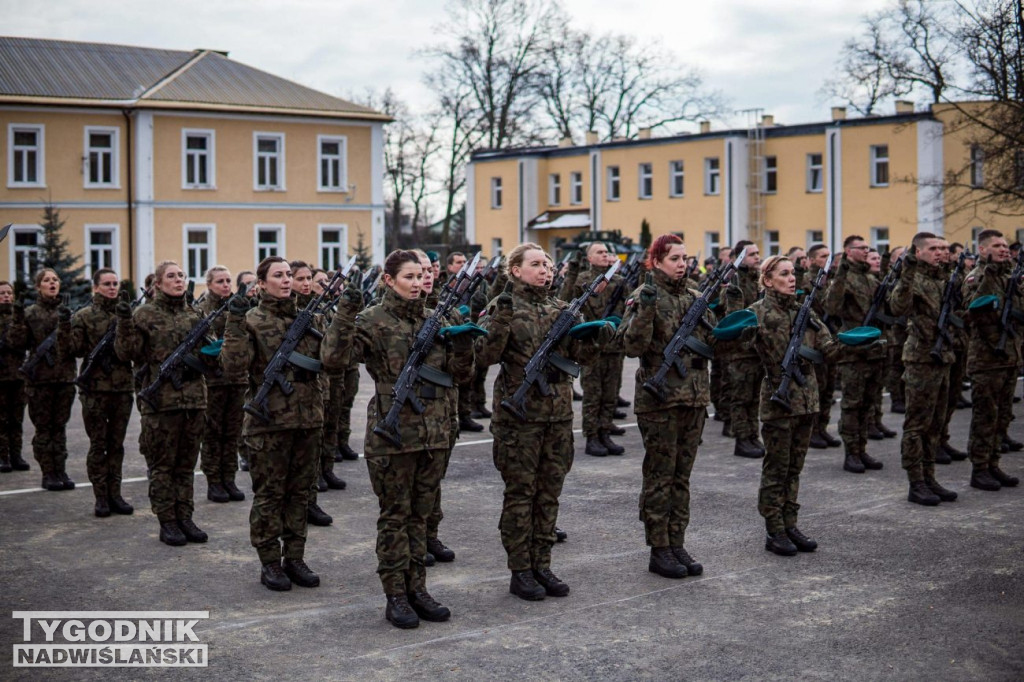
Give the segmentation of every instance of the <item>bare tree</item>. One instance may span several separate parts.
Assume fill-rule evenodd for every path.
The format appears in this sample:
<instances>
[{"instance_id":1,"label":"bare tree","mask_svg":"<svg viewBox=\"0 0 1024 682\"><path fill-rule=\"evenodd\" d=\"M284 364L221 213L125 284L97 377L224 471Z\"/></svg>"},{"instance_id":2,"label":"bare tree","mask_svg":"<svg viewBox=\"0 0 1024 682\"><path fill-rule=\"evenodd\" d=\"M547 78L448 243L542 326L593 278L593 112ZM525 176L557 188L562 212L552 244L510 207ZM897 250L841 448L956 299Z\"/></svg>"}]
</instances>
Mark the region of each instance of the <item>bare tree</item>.
<instances>
[{"instance_id":1,"label":"bare tree","mask_svg":"<svg viewBox=\"0 0 1024 682\"><path fill-rule=\"evenodd\" d=\"M911 84L894 77L893 65L897 58L897 48L886 33L886 13L882 12L865 17L863 21L863 30L860 35L845 42L842 48L836 74L825 82L821 92L826 96L839 99L859 113L865 116L873 115L882 101L907 94L913 89Z\"/></svg>"},{"instance_id":2,"label":"bare tree","mask_svg":"<svg viewBox=\"0 0 1024 682\"><path fill-rule=\"evenodd\" d=\"M923 0L899 0L896 7L882 13L882 21L892 35L888 57L890 73L897 82L923 89L927 92L932 102L940 102L949 85L951 71L956 70L958 59L958 49L955 38L955 14L950 4Z\"/></svg>"}]
</instances>

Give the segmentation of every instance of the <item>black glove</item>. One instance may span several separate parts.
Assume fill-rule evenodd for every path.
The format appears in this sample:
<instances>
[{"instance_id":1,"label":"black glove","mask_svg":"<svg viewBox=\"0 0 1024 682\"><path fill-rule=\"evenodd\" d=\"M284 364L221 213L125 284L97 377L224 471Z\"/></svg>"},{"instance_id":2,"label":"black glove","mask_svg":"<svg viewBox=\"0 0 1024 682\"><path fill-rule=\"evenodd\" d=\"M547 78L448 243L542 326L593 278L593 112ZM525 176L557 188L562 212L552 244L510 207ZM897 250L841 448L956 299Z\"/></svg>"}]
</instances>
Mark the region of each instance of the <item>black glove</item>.
<instances>
[{"instance_id":1,"label":"black glove","mask_svg":"<svg viewBox=\"0 0 1024 682\"><path fill-rule=\"evenodd\" d=\"M513 299L511 294L513 287L511 281L507 281L502 293L496 298L496 315L505 318L511 318L513 310Z\"/></svg>"},{"instance_id":2,"label":"black glove","mask_svg":"<svg viewBox=\"0 0 1024 682\"><path fill-rule=\"evenodd\" d=\"M127 290L122 289L119 294L117 303L115 306L115 313L118 317L129 318L132 312L131 307L131 297Z\"/></svg>"},{"instance_id":3,"label":"black glove","mask_svg":"<svg viewBox=\"0 0 1024 682\"><path fill-rule=\"evenodd\" d=\"M66 305L60 304L57 309L57 314L59 323L69 323L72 317L71 310Z\"/></svg>"},{"instance_id":4,"label":"black glove","mask_svg":"<svg viewBox=\"0 0 1024 682\"><path fill-rule=\"evenodd\" d=\"M241 292L237 292L228 300L228 310L230 314L243 316L247 314L251 307L250 298Z\"/></svg>"},{"instance_id":5,"label":"black glove","mask_svg":"<svg viewBox=\"0 0 1024 682\"><path fill-rule=\"evenodd\" d=\"M654 284L653 273L648 272L645 278L644 284L639 295L639 301L642 306L650 306L655 303L657 296L657 291Z\"/></svg>"},{"instance_id":6,"label":"black glove","mask_svg":"<svg viewBox=\"0 0 1024 682\"><path fill-rule=\"evenodd\" d=\"M362 290L363 275L360 271L354 270L350 275L342 292L341 297L346 307L352 310L357 310L361 309L364 303L364 298Z\"/></svg>"}]
</instances>

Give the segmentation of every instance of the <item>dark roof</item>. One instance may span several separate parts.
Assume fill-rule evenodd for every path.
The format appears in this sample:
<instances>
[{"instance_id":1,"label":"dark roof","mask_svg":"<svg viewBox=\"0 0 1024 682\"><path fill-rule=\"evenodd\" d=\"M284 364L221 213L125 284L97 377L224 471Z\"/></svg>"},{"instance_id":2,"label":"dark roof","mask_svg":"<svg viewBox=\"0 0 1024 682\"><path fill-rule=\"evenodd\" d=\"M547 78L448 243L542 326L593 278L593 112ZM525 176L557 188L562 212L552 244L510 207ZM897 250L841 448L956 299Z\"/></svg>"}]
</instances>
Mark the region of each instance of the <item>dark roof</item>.
<instances>
[{"instance_id":1,"label":"dark roof","mask_svg":"<svg viewBox=\"0 0 1024 682\"><path fill-rule=\"evenodd\" d=\"M118 45L9 37L0 37L0 101L43 100L58 103L62 100L72 100L80 104L112 104L154 108L190 108L259 111L308 115L340 116L389 120L386 116L366 107L326 94L232 60L220 52L209 50L181 51Z\"/></svg>"}]
</instances>

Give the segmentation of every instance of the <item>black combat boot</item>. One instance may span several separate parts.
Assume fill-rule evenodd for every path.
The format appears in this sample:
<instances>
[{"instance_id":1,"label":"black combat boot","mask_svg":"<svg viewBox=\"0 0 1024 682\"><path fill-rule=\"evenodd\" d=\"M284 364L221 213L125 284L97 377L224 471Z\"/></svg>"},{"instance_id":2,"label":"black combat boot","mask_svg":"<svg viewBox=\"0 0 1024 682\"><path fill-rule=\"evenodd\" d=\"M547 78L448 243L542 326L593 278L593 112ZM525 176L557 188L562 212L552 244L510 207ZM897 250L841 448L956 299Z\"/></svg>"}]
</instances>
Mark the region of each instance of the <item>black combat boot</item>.
<instances>
[{"instance_id":1,"label":"black combat boot","mask_svg":"<svg viewBox=\"0 0 1024 682\"><path fill-rule=\"evenodd\" d=\"M424 556L423 563L424 567L433 567L436 563L436 559L433 554L428 551Z\"/></svg>"},{"instance_id":2,"label":"black combat boot","mask_svg":"<svg viewBox=\"0 0 1024 682\"><path fill-rule=\"evenodd\" d=\"M102 497L97 497L95 501L94 511L95 517L104 518L111 516L111 511L108 499L104 496Z\"/></svg>"},{"instance_id":3,"label":"black combat boot","mask_svg":"<svg viewBox=\"0 0 1024 682\"><path fill-rule=\"evenodd\" d=\"M952 461L963 461L968 457L967 453L959 450L952 446L948 442L942 444L940 448Z\"/></svg>"},{"instance_id":4,"label":"black combat boot","mask_svg":"<svg viewBox=\"0 0 1024 682\"><path fill-rule=\"evenodd\" d=\"M547 596L560 597L568 596L570 590L569 586L558 578L549 568L533 569L533 575L536 581L544 590Z\"/></svg>"},{"instance_id":5,"label":"black combat boot","mask_svg":"<svg viewBox=\"0 0 1024 682\"><path fill-rule=\"evenodd\" d=\"M572 390L573 395L572 400L575 402L580 402L583 398L582 394L574 386Z\"/></svg>"},{"instance_id":6,"label":"black combat boot","mask_svg":"<svg viewBox=\"0 0 1024 682\"><path fill-rule=\"evenodd\" d=\"M459 422L459 427L460 431L471 432L481 432L484 430L484 426L472 420L468 415L460 417Z\"/></svg>"},{"instance_id":7,"label":"black combat boot","mask_svg":"<svg viewBox=\"0 0 1024 682\"><path fill-rule=\"evenodd\" d=\"M880 470L883 468L884 464L865 452L861 452L859 455L861 462L866 470Z\"/></svg>"},{"instance_id":8,"label":"black combat boot","mask_svg":"<svg viewBox=\"0 0 1024 682\"><path fill-rule=\"evenodd\" d=\"M813 552L818 548L818 543L814 540L808 537L795 526L785 529L786 535L799 552Z\"/></svg>"},{"instance_id":9,"label":"black combat boot","mask_svg":"<svg viewBox=\"0 0 1024 682\"><path fill-rule=\"evenodd\" d=\"M726 421L722 411L717 409L712 418L715 421L722 422Z\"/></svg>"},{"instance_id":10,"label":"black combat boot","mask_svg":"<svg viewBox=\"0 0 1024 682\"><path fill-rule=\"evenodd\" d=\"M556 542L564 542L567 540L568 536L567 532L563 530L556 526L555 529Z\"/></svg>"},{"instance_id":11,"label":"black combat boot","mask_svg":"<svg viewBox=\"0 0 1024 682\"><path fill-rule=\"evenodd\" d=\"M71 490L75 489L75 482L69 478L68 474L64 471L59 471L56 475L60 482L63 490Z\"/></svg>"},{"instance_id":12,"label":"black combat boot","mask_svg":"<svg viewBox=\"0 0 1024 682\"><path fill-rule=\"evenodd\" d=\"M230 480L224 480L223 485L224 489L227 493L231 501L245 501L245 494L237 486L233 479Z\"/></svg>"},{"instance_id":13,"label":"black combat boot","mask_svg":"<svg viewBox=\"0 0 1024 682\"><path fill-rule=\"evenodd\" d=\"M946 451L940 446L936 450L934 454L934 463L938 465L948 465L952 463L952 459Z\"/></svg>"},{"instance_id":14,"label":"black combat boot","mask_svg":"<svg viewBox=\"0 0 1024 682\"><path fill-rule=\"evenodd\" d=\"M865 473L865 467L861 460L860 456L854 452L848 449L846 452L843 466L843 470L853 473L861 474Z\"/></svg>"},{"instance_id":15,"label":"black combat boot","mask_svg":"<svg viewBox=\"0 0 1024 682\"><path fill-rule=\"evenodd\" d=\"M182 546L187 544L188 541L175 520L170 522L162 522L159 537L160 541L171 546Z\"/></svg>"},{"instance_id":16,"label":"black combat boot","mask_svg":"<svg viewBox=\"0 0 1024 682\"><path fill-rule=\"evenodd\" d=\"M244 472L250 471L248 459L244 456L239 455L238 460L239 458L239 469Z\"/></svg>"},{"instance_id":17,"label":"black combat boot","mask_svg":"<svg viewBox=\"0 0 1024 682\"><path fill-rule=\"evenodd\" d=\"M958 496L956 492L945 488L937 482L937 480L932 476L925 475L925 483L929 490L943 502L951 502L956 500Z\"/></svg>"},{"instance_id":18,"label":"black combat boot","mask_svg":"<svg viewBox=\"0 0 1024 682\"><path fill-rule=\"evenodd\" d=\"M970 486L985 491L996 491L1000 490L1002 486L998 480L992 476L988 468L983 469L975 467L972 471L970 482Z\"/></svg>"},{"instance_id":19,"label":"black combat boot","mask_svg":"<svg viewBox=\"0 0 1024 682\"><path fill-rule=\"evenodd\" d=\"M260 580L269 590L278 591L287 591L291 589L292 585L290 580L283 570L280 562L270 562L262 565Z\"/></svg>"},{"instance_id":20,"label":"black combat boot","mask_svg":"<svg viewBox=\"0 0 1024 682\"><path fill-rule=\"evenodd\" d=\"M470 417L473 419L490 419L493 415L492 413L485 405L481 404L474 407L471 412Z\"/></svg>"},{"instance_id":21,"label":"black combat boot","mask_svg":"<svg viewBox=\"0 0 1024 682\"><path fill-rule=\"evenodd\" d=\"M900 399L893 399L891 406L891 412L898 414L905 414L905 402Z\"/></svg>"},{"instance_id":22,"label":"black combat boot","mask_svg":"<svg viewBox=\"0 0 1024 682\"><path fill-rule=\"evenodd\" d=\"M623 410L615 409L613 412L613 418L620 420L627 418L628 414Z\"/></svg>"},{"instance_id":23,"label":"black combat boot","mask_svg":"<svg viewBox=\"0 0 1024 682\"><path fill-rule=\"evenodd\" d=\"M307 522L316 526L330 526L333 522L333 518L319 507L317 503L313 502L310 502L307 507Z\"/></svg>"},{"instance_id":24,"label":"black combat boot","mask_svg":"<svg viewBox=\"0 0 1024 682\"><path fill-rule=\"evenodd\" d=\"M49 491L62 491L65 489L64 485L57 474L51 473L43 474L42 481L42 487Z\"/></svg>"},{"instance_id":25,"label":"black combat boot","mask_svg":"<svg viewBox=\"0 0 1024 682\"><path fill-rule=\"evenodd\" d=\"M962 394L958 396L956 403L956 409L964 409L972 407L973 403Z\"/></svg>"},{"instance_id":26,"label":"black combat boot","mask_svg":"<svg viewBox=\"0 0 1024 682\"><path fill-rule=\"evenodd\" d=\"M359 456L350 446L346 439L345 443L340 443L337 448L337 454L335 458L336 462L344 460L353 461L358 460Z\"/></svg>"},{"instance_id":27,"label":"black combat boot","mask_svg":"<svg viewBox=\"0 0 1024 682\"><path fill-rule=\"evenodd\" d=\"M385 614L386 619L396 627L403 629L409 629L418 627L419 623L419 618L408 601L407 595L403 593L395 595L386 595L387 604Z\"/></svg>"},{"instance_id":28,"label":"black combat boot","mask_svg":"<svg viewBox=\"0 0 1024 682\"><path fill-rule=\"evenodd\" d=\"M619 408L628 408L631 406L631 402L625 399L620 396L617 396L616 401L616 406Z\"/></svg>"},{"instance_id":29,"label":"black combat boot","mask_svg":"<svg viewBox=\"0 0 1024 682\"><path fill-rule=\"evenodd\" d=\"M222 485L218 483L208 483L207 500L217 503L227 503L231 499L228 493Z\"/></svg>"},{"instance_id":30,"label":"black combat boot","mask_svg":"<svg viewBox=\"0 0 1024 682\"><path fill-rule=\"evenodd\" d=\"M27 471L31 469L30 465L25 461L20 453L13 453L10 457L10 461L12 468L16 471Z\"/></svg>"},{"instance_id":31,"label":"black combat boot","mask_svg":"<svg viewBox=\"0 0 1024 682\"><path fill-rule=\"evenodd\" d=\"M839 447L843 444L841 440L833 436L828 432L826 428L820 429L820 434L823 439L829 447Z\"/></svg>"},{"instance_id":32,"label":"black combat boot","mask_svg":"<svg viewBox=\"0 0 1024 682\"><path fill-rule=\"evenodd\" d=\"M1009 475L1002 471L998 465L990 465L989 470L989 474L1003 487L1015 487L1019 485L1019 480L1017 477Z\"/></svg>"},{"instance_id":33,"label":"black combat boot","mask_svg":"<svg viewBox=\"0 0 1024 682\"><path fill-rule=\"evenodd\" d=\"M5 457L0 458L0 473L8 473L14 471L10 461L9 457L3 456Z\"/></svg>"},{"instance_id":34,"label":"black combat boot","mask_svg":"<svg viewBox=\"0 0 1024 682\"><path fill-rule=\"evenodd\" d=\"M819 449L825 449L829 447L828 444L822 436L820 430L816 430L812 432L808 445L810 448Z\"/></svg>"},{"instance_id":35,"label":"black combat boot","mask_svg":"<svg viewBox=\"0 0 1024 682\"><path fill-rule=\"evenodd\" d=\"M427 546L428 552L434 556L436 561L445 563L454 561L455 557L455 553L437 538L427 538Z\"/></svg>"},{"instance_id":36,"label":"black combat boot","mask_svg":"<svg viewBox=\"0 0 1024 682\"><path fill-rule=\"evenodd\" d=\"M586 442L585 453L592 456L603 457L609 455L609 452L601 440L598 434L593 436L588 436Z\"/></svg>"},{"instance_id":37,"label":"black combat boot","mask_svg":"<svg viewBox=\"0 0 1024 682\"><path fill-rule=\"evenodd\" d=\"M877 421L876 427L882 434L884 438L893 438L897 436L897 432L889 428L883 423L881 421Z\"/></svg>"},{"instance_id":38,"label":"black combat boot","mask_svg":"<svg viewBox=\"0 0 1024 682\"><path fill-rule=\"evenodd\" d=\"M613 442L607 432L602 431L599 435L599 439L601 443L606 449L609 455L618 456L624 454L625 450L622 446L620 446Z\"/></svg>"},{"instance_id":39,"label":"black combat boot","mask_svg":"<svg viewBox=\"0 0 1024 682\"><path fill-rule=\"evenodd\" d=\"M693 559L682 545L670 548L678 562L686 568L689 576L697 576L703 574L703 565Z\"/></svg>"},{"instance_id":40,"label":"black combat boot","mask_svg":"<svg viewBox=\"0 0 1024 682\"><path fill-rule=\"evenodd\" d=\"M303 559L293 559L285 558L283 561L283 570L286 575L293 583L302 587L312 588L320 585L320 576L310 569Z\"/></svg>"},{"instance_id":41,"label":"black combat boot","mask_svg":"<svg viewBox=\"0 0 1024 682\"><path fill-rule=\"evenodd\" d=\"M734 455L745 458L760 459L765 455L764 449L755 441L751 439L738 439L735 444L734 449Z\"/></svg>"},{"instance_id":42,"label":"black combat boot","mask_svg":"<svg viewBox=\"0 0 1024 682\"><path fill-rule=\"evenodd\" d=\"M421 591L415 591L408 594L407 599L409 604L420 619L432 622L443 622L448 620L451 615L450 609L437 602L425 589Z\"/></svg>"},{"instance_id":43,"label":"black combat boot","mask_svg":"<svg viewBox=\"0 0 1024 682\"><path fill-rule=\"evenodd\" d=\"M612 424L604 430L610 435L620 436L625 435L626 431L624 428L614 424Z\"/></svg>"},{"instance_id":44,"label":"black combat boot","mask_svg":"<svg viewBox=\"0 0 1024 682\"><path fill-rule=\"evenodd\" d=\"M925 506L935 506L939 504L941 500L939 496L935 494L923 480L921 481L914 481L910 483L908 497L908 501L917 504Z\"/></svg>"},{"instance_id":45,"label":"black combat boot","mask_svg":"<svg viewBox=\"0 0 1024 682\"><path fill-rule=\"evenodd\" d=\"M781 531L774 534L768 534L766 538L765 549L781 556L793 556L797 554L798 550L797 546L794 544L785 531Z\"/></svg>"},{"instance_id":46,"label":"black combat boot","mask_svg":"<svg viewBox=\"0 0 1024 682\"><path fill-rule=\"evenodd\" d=\"M1002 439L1002 443L1007 447L1009 451L1015 452L1020 451L1024 448L1024 443L1013 439L1008 436L1004 436Z\"/></svg>"},{"instance_id":47,"label":"black combat boot","mask_svg":"<svg viewBox=\"0 0 1024 682\"><path fill-rule=\"evenodd\" d=\"M867 429L867 439L879 441L885 439L885 435L883 433L876 424L870 424Z\"/></svg>"},{"instance_id":48,"label":"black combat boot","mask_svg":"<svg viewBox=\"0 0 1024 682\"><path fill-rule=\"evenodd\" d=\"M198 543L205 543L208 539L207 533L198 527L191 518L187 518L178 520L178 524L186 538L189 542Z\"/></svg>"},{"instance_id":49,"label":"black combat boot","mask_svg":"<svg viewBox=\"0 0 1024 682\"><path fill-rule=\"evenodd\" d=\"M325 470L322 475L328 487L329 488L335 490L345 490L348 484L331 470Z\"/></svg>"},{"instance_id":50,"label":"black combat boot","mask_svg":"<svg viewBox=\"0 0 1024 682\"><path fill-rule=\"evenodd\" d=\"M545 589L537 582L531 569L522 571L513 571L511 578L509 592L523 599L530 601L535 601L544 600L546 593Z\"/></svg>"},{"instance_id":51,"label":"black combat boot","mask_svg":"<svg viewBox=\"0 0 1024 682\"><path fill-rule=\"evenodd\" d=\"M134 507L129 503L120 495L116 494L111 496L109 499L109 508L115 513L121 515L132 515L134 511Z\"/></svg>"},{"instance_id":52,"label":"black combat boot","mask_svg":"<svg viewBox=\"0 0 1024 682\"><path fill-rule=\"evenodd\" d=\"M649 571L667 578L676 579L685 578L689 573L687 567L678 561L675 555L669 547L652 548L649 561Z\"/></svg>"},{"instance_id":53,"label":"black combat boot","mask_svg":"<svg viewBox=\"0 0 1024 682\"><path fill-rule=\"evenodd\" d=\"M327 483L322 474L317 477L316 485L315 483L318 492L321 493L327 492L329 488L328 487Z\"/></svg>"}]
</instances>

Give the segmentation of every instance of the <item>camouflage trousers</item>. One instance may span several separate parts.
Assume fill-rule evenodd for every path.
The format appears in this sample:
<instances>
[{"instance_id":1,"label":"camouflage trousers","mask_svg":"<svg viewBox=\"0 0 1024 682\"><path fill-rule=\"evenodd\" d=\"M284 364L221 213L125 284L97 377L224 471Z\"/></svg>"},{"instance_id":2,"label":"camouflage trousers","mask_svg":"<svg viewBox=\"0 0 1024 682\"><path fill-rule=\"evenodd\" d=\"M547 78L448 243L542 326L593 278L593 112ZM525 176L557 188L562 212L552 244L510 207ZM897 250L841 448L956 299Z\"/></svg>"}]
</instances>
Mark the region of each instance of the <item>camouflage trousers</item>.
<instances>
[{"instance_id":1,"label":"camouflage trousers","mask_svg":"<svg viewBox=\"0 0 1024 682\"><path fill-rule=\"evenodd\" d=\"M710 385L710 393L711 401L717 415L725 417L727 419L731 419L725 397L728 393L727 369L725 360L717 357L711 361Z\"/></svg>"},{"instance_id":2,"label":"camouflage trousers","mask_svg":"<svg viewBox=\"0 0 1024 682\"><path fill-rule=\"evenodd\" d=\"M905 378L905 366L902 360L903 343L890 343L887 349L887 354L885 362L884 387L889 393L893 402L906 401L908 388ZM901 335L905 342L905 334Z\"/></svg>"},{"instance_id":3,"label":"camouflage trousers","mask_svg":"<svg viewBox=\"0 0 1024 682\"><path fill-rule=\"evenodd\" d=\"M943 445L949 444L950 438L949 425L962 393L962 386L966 360L964 351L955 349L955 361L950 365L948 393L945 416L942 430L941 441Z\"/></svg>"},{"instance_id":4,"label":"camouflage trousers","mask_svg":"<svg viewBox=\"0 0 1024 682\"><path fill-rule=\"evenodd\" d=\"M0 462L9 462L11 458L17 455L21 455L22 447L23 424L26 401L23 381L1 381L0 386Z\"/></svg>"},{"instance_id":5,"label":"camouflage trousers","mask_svg":"<svg viewBox=\"0 0 1024 682\"><path fill-rule=\"evenodd\" d=\"M441 482L445 477L452 453L452 449L448 449L445 453L441 474L439 478L432 509L426 520L426 538L435 540L438 536L439 525L444 517L441 504ZM453 436L452 442L454 443L456 436Z\"/></svg>"},{"instance_id":6,"label":"camouflage trousers","mask_svg":"<svg viewBox=\"0 0 1024 682\"><path fill-rule=\"evenodd\" d=\"M471 400L473 408L486 407L487 403L486 390L486 380L488 367L478 367L475 373L471 388Z\"/></svg>"},{"instance_id":7,"label":"camouflage trousers","mask_svg":"<svg viewBox=\"0 0 1024 682\"><path fill-rule=\"evenodd\" d=\"M799 489L799 479L803 467L814 420L814 415L801 415L762 423L762 433L766 454L763 460L758 502L758 510L765 520L767 532L771 535L797 525L800 506L797 501Z\"/></svg>"},{"instance_id":8,"label":"camouflage trousers","mask_svg":"<svg viewBox=\"0 0 1024 682\"><path fill-rule=\"evenodd\" d=\"M337 438L335 443L348 443L351 433L351 412L359 387L360 372L358 366L347 368L344 373L343 390L337 414Z\"/></svg>"},{"instance_id":9,"label":"camouflage trousers","mask_svg":"<svg viewBox=\"0 0 1024 682\"><path fill-rule=\"evenodd\" d=\"M551 549L555 541L555 532L560 496L565 478L573 463L573 437L571 420L548 423L518 423L511 427L491 424L494 437L493 460L505 483L503 505L499 526L502 543L508 555L507 566L512 571L549 568Z\"/></svg>"},{"instance_id":10,"label":"camouflage trousers","mask_svg":"<svg viewBox=\"0 0 1024 682\"><path fill-rule=\"evenodd\" d=\"M32 440L33 454L43 474L60 473L66 471L66 461L68 456L66 436L66 427L70 417L76 390L75 385L70 383L28 385L26 389L29 416L35 428L35 435Z\"/></svg>"},{"instance_id":11,"label":"camouflage trousers","mask_svg":"<svg viewBox=\"0 0 1024 682\"><path fill-rule=\"evenodd\" d=\"M425 589L426 570L423 563L426 553L426 520L434 505L436 492L443 469L446 453L441 448L391 456L371 457L366 460L371 486L378 499L380 511L377 523L376 553L378 560L377 571L385 594L396 595Z\"/></svg>"},{"instance_id":12,"label":"camouflage trousers","mask_svg":"<svg viewBox=\"0 0 1024 682\"><path fill-rule=\"evenodd\" d=\"M238 452L244 414L243 407L246 391L246 385L222 385L208 387L207 407L204 418L205 422L200 459L200 466L209 484L221 484L234 481L238 468Z\"/></svg>"},{"instance_id":13,"label":"camouflage trousers","mask_svg":"<svg viewBox=\"0 0 1024 682\"><path fill-rule=\"evenodd\" d=\"M204 423L202 409L168 411L142 415L142 430L140 434L140 449L148 454L147 463L150 468L149 494L152 511L161 523L191 518L194 508L193 493L194 475Z\"/></svg>"},{"instance_id":14,"label":"camouflage trousers","mask_svg":"<svg viewBox=\"0 0 1024 682\"><path fill-rule=\"evenodd\" d=\"M596 360L582 369L581 382L583 397L582 406L583 432L587 438L597 437L599 432L613 426L613 413L615 409L621 373L621 364L620 355L615 353L601 353Z\"/></svg>"},{"instance_id":15,"label":"camouflage trousers","mask_svg":"<svg viewBox=\"0 0 1024 682\"><path fill-rule=\"evenodd\" d=\"M257 551L261 564L279 562L282 556L288 559L303 559L307 533L307 509L311 486L316 478L321 428L292 429L245 436L253 485L253 501L249 518L251 544Z\"/></svg>"},{"instance_id":16,"label":"camouflage trousers","mask_svg":"<svg viewBox=\"0 0 1024 682\"><path fill-rule=\"evenodd\" d=\"M1008 368L986 371L976 371L971 374L972 396L972 416L968 446L968 452L973 466L979 470L999 465L1001 441L1012 419L1012 401L1016 384L1016 370Z\"/></svg>"},{"instance_id":17,"label":"camouflage trousers","mask_svg":"<svg viewBox=\"0 0 1024 682\"><path fill-rule=\"evenodd\" d=\"M706 407L675 406L664 410L637 415L645 449L642 487L639 500L640 520L644 523L646 544L652 547L682 547L690 516L690 476L697 452L706 416Z\"/></svg>"},{"instance_id":18,"label":"camouflage trousers","mask_svg":"<svg viewBox=\"0 0 1024 682\"><path fill-rule=\"evenodd\" d=\"M948 402L949 365L910 362L906 363L903 377L906 388L906 407L901 445L902 465L911 483L921 481L928 477L934 477L935 465L935 452L941 440Z\"/></svg>"},{"instance_id":19,"label":"camouflage trousers","mask_svg":"<svg viewBox=\"0 0 1024 682\"><path fill-rule=\"evenodd\" d=\"M819 390L819 411L817 417L817 425L822 429L826 429L831 420L831 414L832 402L835 389L835 381L837 370L835 364L827 362L813 365Z\"/></svg>"},{"instance_id":20,"label":"camouflage trousers","mask_svg":"<svg viewBox=\"0 0 1024 682\"><path fill-rule=\"evenodd\" d=\"M79 396L82 407L82 416L86 432L91 442L86 461L87 471L96 499L104 499L120 496L124 455L124 442L133 406L133 395L128 392L82 392Z\"/></svg>"},{"instance_id":21,"label":"camouflage trousers","mask_svg":"<svg viewBox=\"0 0 1024 682\"><path fill-rule=\"evenodd\" d=\"M875 409L876 399L882 384L883 360L846 363L838 366L842 383L841 415L839 426L839 433L846 451L859 454L865 451L869 426L874 423L876 416Z\"/></svg>"},{"instance_id":22,"label":"camouflage trousers","mask_svg":"<svg viewBox=\"0 0 1024 682\"><path fill-rule=\"evenodd\" d=\"M730 359L727 365L729 392L724 398L730 407L733 432L737 440L756 440L757 434L760 385L765 372L759 358L736 358Z\"/></svg>"}]
</instances>

